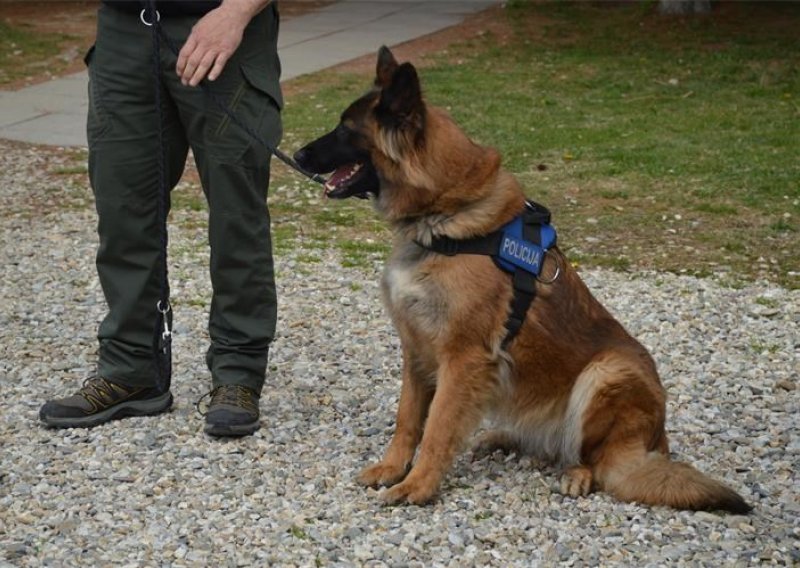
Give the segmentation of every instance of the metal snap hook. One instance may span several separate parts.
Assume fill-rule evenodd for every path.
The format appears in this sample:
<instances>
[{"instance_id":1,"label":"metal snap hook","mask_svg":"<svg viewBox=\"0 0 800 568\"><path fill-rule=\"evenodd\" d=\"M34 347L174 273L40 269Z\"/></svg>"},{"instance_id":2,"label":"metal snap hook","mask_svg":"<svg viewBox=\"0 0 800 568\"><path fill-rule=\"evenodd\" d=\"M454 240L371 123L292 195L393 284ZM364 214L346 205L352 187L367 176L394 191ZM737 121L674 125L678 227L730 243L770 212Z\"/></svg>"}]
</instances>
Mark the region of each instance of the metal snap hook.
<instances>
[{"instance_id":1,"label":"metal snap hook","mask_svg":"<svg viewBox=\"0 0 800 568\"><path fill-rule=\"evenodd\" d=\"M155 11L155 22L148 22L145 17L146 9L142 9L140 13L140 19L143 24L149 27L153 26L154 24L160 22L161 17L158 10Z\"/></svg>"}]
</instances>

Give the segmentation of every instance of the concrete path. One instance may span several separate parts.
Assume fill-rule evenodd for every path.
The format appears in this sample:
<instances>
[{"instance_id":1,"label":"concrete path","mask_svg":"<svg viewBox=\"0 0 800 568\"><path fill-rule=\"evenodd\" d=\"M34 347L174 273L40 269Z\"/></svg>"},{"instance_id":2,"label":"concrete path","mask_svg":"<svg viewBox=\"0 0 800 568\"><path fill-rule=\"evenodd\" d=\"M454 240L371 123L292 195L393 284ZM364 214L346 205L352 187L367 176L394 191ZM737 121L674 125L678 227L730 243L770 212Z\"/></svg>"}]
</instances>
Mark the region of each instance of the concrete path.
<instances>
[{"instance_id":1,"label":"concrete path","mask_svg":"<svg viewBox=\"0 0 800 568\"><path fill-rule=\"evenodd\" d=\"M396 45L460 23L466 15L488 8L500 0L342 0L317 11L282 22L279 48L283 69L283 80L323 69L368 53L375 53L381 45ZM63 146L86 146L85 122L87 109L87 77L85 71L16 91L0 91L0 138L27 142Z\"/></svg>"}]
</instances>

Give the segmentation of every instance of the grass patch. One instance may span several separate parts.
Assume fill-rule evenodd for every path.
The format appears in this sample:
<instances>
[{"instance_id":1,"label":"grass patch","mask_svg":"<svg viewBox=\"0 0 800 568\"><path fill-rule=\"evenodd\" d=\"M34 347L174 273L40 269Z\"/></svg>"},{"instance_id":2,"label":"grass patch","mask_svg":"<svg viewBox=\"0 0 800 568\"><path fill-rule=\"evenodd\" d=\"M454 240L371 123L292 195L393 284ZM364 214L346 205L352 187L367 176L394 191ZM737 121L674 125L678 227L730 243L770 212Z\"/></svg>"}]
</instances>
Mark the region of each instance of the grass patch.
<instances>
[{"instance_id":1,"label":"grass patch","mask_svg":"<svg viewBox=\"0 0 800 568\"><path fill-rule=\"evenodd\" d=\"M447 109L477 142L499 148L506 167L518 176L529 196L551 207L562 247L580 267L603 266L621 270L651 269L728 278L734 286L738 279L764 278L791 288L799 287L800 245L797 220L800 213L800 162L797 157L800 134L800 55L796 48L800 5L789 3L715 3L711 16L703 18L664 18L656 14L654 3L544 3L511 0L485 18L488 31L417 61L428 100ZM274 161L270 202L275 252L281 255L298 239L313 249L339 249L346 264L366 267L386 256L391 236L368 202L357 200L331 201L321 198L321 189ZM343 108L370 87L372 75L328 70L294 80L284 113L285 135L281 147L289 153L334 127ZM32 32L29 26L0 24L0 86L58 61L59 45L68 35ZM53 204L62 204L64 179L85 174L85 168L70 165L86 159L78 155L53 172ZM173 208L204 212L206 202L198 187L173 191ZM66 191L82 207L91 199L85 188Z\"/></svg>"},{"instance_id":2,"label":"grass patch","mask_svg":"<svg viewBox=\"0 0 800 568\"><path fill-rule=\"evenodd\" d=\"M771 308L777 308L781 305L779 301L775 299L771 298L763 297L757 297L754 302L759 305Z\"/></svg>"},{"instance_id":3,"label":"grass patch","mask_svg":"<svg viewBox=\"0 0 800 568\"><path fill-rule=\"evenodd\" d=\"M182 182L170 193L171 209L192 211L193 212L199 212L208 211L207 202L199 183L184 183Z\"/></svg>"},{"instance_id":4,"label":"grass patch","mask_svg":"<svg viewBox=\"0 0 800 568\"><path fill-rule=\"evenodd\" d=\"M721 3L709 18L687 19L661 18L651 4L559 3L510 2L499 16L511 32L503 43L490 32L427 59L421 75L428 101L446 108L477 142L499 148L509 169L519 176L529 195L551 207L562 243L583 264L626 270L643 268L697 274L732 274L747 278L766 278L795 289L799 280L790 272L800 265L800 249L794 222L800 212L800 161L796 159L800 134L800 57L795 49L800 10L792 4ZM289 99L285 114L287 135L282 147L292 150L332 128L346 105L370 86L371 76L323 72L308 80L320 86L309 95ZM374 214L347 201L311 213L313 222L346 231L336 238L386 240L379 230L365 221Z\"/></svg>"},{"instance_id":5,"label":"grass patch","mask_svg":"<svg viewBox=\"0 0 800 568\"><path fill-rule=\"evenodd\" d=\"M390 250L390 245L387 243L379 243L369 240L360 239L356 240L341 240L337 242L337 247L342 255L342 262L343 266L350 267L367 268L372 262L385 260Z\"/></svg>"},{"instance_id":6,"label":"grass patch","mask_svg":"<svg viewBox=\"0 0 800 568\"><path fill-rule=\"evenodd\" d=\"M295 260L303 265L308 264L317 264L321 262L321 257L311 254L303 253L305 254L300 254L295 257Z\"/></svg>"},{"instance_id":7,"label":"grass patch","mask_svg":"<svg viewBox=\"0 0 800 568\"><path fill-rule=\"evenodd\" d=\"M56 74L67 66L65 61L60 61L56 56L60 53L62 43L72 38L67 34L34 32L29 26L22 24L12 26L0 20L0 87L10 84L33 75L41 74L44 69Z\"/></svg>"},{"instance_id":8,"label":"grass patch","mask_svg":"<svg viewBox=\"0 0 800 568\"><path fill-rule=\"evenodd\" d=\"M59 167L52 170L51 171L52 174L61 176L84 175L88 175L88 168L84 165L77 165L75 166L69 166Z\"/></svg>"}]
</instances>

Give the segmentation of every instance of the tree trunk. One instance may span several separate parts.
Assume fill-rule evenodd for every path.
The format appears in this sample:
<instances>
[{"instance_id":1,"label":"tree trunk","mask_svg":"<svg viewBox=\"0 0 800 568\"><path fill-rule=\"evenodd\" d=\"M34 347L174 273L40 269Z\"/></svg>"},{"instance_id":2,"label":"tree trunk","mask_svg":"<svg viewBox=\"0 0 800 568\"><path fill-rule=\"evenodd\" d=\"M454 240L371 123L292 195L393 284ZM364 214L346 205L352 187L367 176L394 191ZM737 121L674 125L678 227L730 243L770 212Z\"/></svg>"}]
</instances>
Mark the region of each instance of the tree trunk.
<instances>
[{"instance_id":1,"label":"tree trunk","mask_svg":"<svg viewBox=\"0 0 800 568\"><path fill-rule=\"evenodd\" d=\"M707 14L711 11L710 0L659 0L659 10L660 14L673 15Z\"/></svg>"}]
</instances>

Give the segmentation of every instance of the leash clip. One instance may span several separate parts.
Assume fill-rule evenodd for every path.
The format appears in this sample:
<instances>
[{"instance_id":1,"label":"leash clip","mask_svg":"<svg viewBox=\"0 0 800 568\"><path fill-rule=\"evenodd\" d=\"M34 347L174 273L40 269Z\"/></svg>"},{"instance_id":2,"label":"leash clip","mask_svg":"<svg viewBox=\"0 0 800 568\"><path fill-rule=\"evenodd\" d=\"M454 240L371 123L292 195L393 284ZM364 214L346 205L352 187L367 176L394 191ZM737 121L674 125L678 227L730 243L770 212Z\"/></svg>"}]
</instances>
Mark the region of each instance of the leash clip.
<instances>
[{"instance_id":1,"label":"leash clip","mask_svg":"<svg viewBox=\"0 0 800 568\"><path fill-rule=\"evenodd\" d=\"M172 333L169 327L169 323L167 315L171 310L171 306L168 300L164 305L160 299L157 303L157 310L161 313L163 321L163 330L161 336L163 344L167 345L172 335Z\"/></svg>"},{"instance_id":2,"label":"leash clip","mask_svg":"<svg viewBox=\"0 0 800 568\"><path fill-rule=\"evenodd\" d=\"M141 10L140 15L140 19L142 23L146 26L151 27L156 23L160 23L161 17L159 11L155 9L155 21L147 22L145 15L147 10L146 8Z\"/></svg>"}]
</instances>

